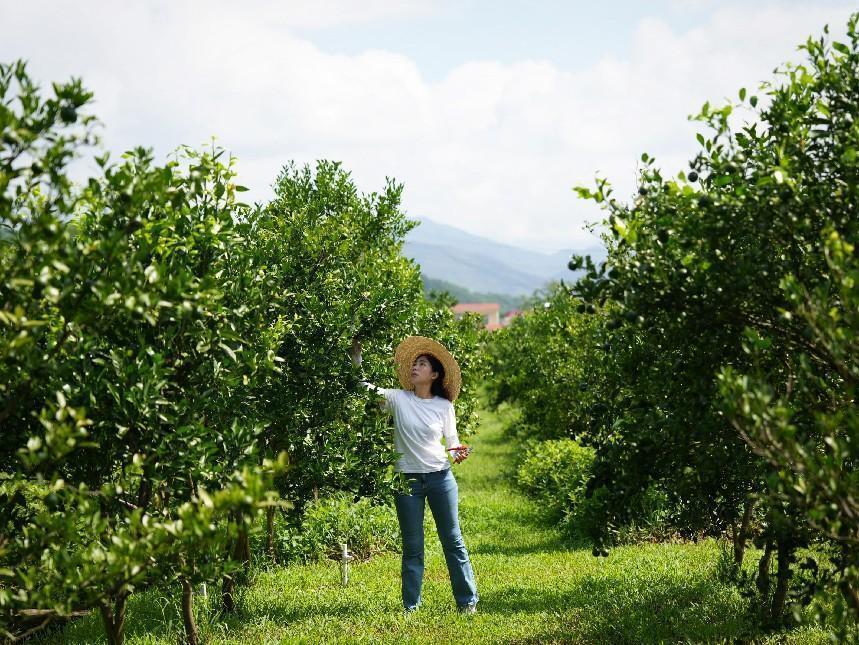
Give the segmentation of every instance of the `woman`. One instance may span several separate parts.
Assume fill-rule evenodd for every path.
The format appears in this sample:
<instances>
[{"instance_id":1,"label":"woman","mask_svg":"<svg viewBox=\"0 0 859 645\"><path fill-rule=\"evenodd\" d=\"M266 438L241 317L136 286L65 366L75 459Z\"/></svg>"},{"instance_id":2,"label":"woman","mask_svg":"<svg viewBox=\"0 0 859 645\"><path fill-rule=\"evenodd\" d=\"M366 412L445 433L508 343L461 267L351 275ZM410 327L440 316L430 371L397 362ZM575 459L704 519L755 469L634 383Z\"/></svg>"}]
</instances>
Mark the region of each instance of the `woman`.
<instances>
[{"instance_id":1,"label":"woman","mask_svg":"<svg viewBox=\"0 0 859 645\"><path fill-rule=\"evenodd\" d=\"M394 357L402 389L384 389L363 380L364 385L384 398L380 405L394 416L394 447L400 455L394 470L404 473L409 483L410 494L395 494L395 502L403 543L402 566L402 599L406 612L414 611L420 603L424 566L424 535L423 526L425 501L429 503L444 552L455 600L460 612L474 614L479 599L471 565L458 522L458 487L447 455L448 451L456 464L467 458L469 449L458 442L453 402L460 392L461 376L457 362L444 346L434 340L419 336L407 337L397 348ZM360 368L362 348L359 339L354 339L351 355L353 362ZM447 450L439 443L443 436Z\"/></svg>"}]
</instances>

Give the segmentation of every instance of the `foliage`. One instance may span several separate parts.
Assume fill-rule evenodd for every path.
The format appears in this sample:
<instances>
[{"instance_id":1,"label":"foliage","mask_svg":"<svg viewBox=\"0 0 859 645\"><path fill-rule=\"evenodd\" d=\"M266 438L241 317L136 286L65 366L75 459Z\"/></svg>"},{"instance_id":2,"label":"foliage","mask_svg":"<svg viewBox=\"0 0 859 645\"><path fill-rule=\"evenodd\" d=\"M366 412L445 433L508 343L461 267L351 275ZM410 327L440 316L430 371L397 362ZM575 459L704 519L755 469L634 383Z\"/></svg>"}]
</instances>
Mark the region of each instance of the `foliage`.
<instances>
[{"instance_id":1,"label":"foliage","mask_svg":"<svg viewBox=\"0 0 859 645\"><path fill-rule=\"evenodd\" d=\"M389 424L360 383L346 351L356 333L374 340L377 353L369 362L375 378L390 377L391 344L410 332L438 336L462 363L466 382L458 408L464 434L475 423L473 381L480 374L479 333L475 319L455 320L450 312L424 302L418 269L398 253L410 224L398 206L402 187L389 181L382 194L361 195L340 165L321 161L314 170L287 166L278 180L272 203L253 207L239 202L233 160L222 150L181 148L165 166L156 164L150 151L139 147L114 164L107 155L97 156L98 173L78 186L69 179L68 163L94 141L94 119L85 112L91 96L78 81L53 85L54 96L43 97L22 63L0 66L0 303L0 422L5 430L0 460L3 539L0 543L0 603L7 637L18 636L77 611L99 607L110 643L122 643L126 603L133 592L155 586L182 588L187 639L196 640L192 608L194 586L223 578L224 609L231 610L237 569L250 561L249 537L278 506L298 509L322 488L382 497L395 486Z\"/></svg>"},{"instance_id":2,"label":"foliage","mask_svg":"<svg viewBox=\"0 0 859 645\"><path fill-rule=\"evenodd\" d=\"M514 400L522 413L522 422L514 426L522 436L542 439L579 436L587 433L590 407L600 403L599 373L587 373L588 359L596 350L597 317L579 314L579 309L584 310L584 305L570 297L569 290L559 283L523 315L514 319L509 326L494 331L487 346L492 377L487 384L490 400L495 406L506 400Z\"/></svg>"},{"instance_id":3,"label":"foliage","mask_svg":"<svg viewBox=\"0 0 859 645\"><path fill-rule=\"evenodd\" d=\"M279 490L296 504L297 511L323 487L351 489L360 494L374 494L392 481L388 469L393 453L386 440L387 426L379 414L368 421L367 394L360 392L346 349L359 328L375 338L388 338L411 317L421 297L418 270L397 253L409 224L398 207L401 187L389 182L383 194L360 195L347 172L337 163L319 162L315 168L286 166L275 184L275 198L271 203L248 214L244 224L249 244L248 286L260 283L263 298L254 306L259 315L257 335L275 337L277 369L260 393L269 423L261 441L270 455L286 449L294 467L279 480Z\"/></svg>"},{"instance_id":4,"label":"foliage","mask_svg":"<svg viewBox=\"0 0 859 645\"><path fill-rule=\"evenodd\" d=\"M848 25L849 44L808 39L806 64L781 68L782 84L763 84L769 104L755 112L758 99L741 89L738 103L715 108L706 104L697 118L711 127L712 137L699 136L701 151L691 163L692 171L666 179L645 154L638 196L630 206L614 200L605 181L580 193L605 205L613 241L606 267L594 268L577 285L577 292L588 299L614 303L623 310L613 334L635 361L618 367L617 376L634 393L630 402L615 409L613 430L596 436L597 456L593 486L607 489L605 526L627 506L624 491L645 481L660 480L668 491L693 500L689 522L718 529L735 522L743 499L750 494L763 500L764 542L774 543L779 560L770 620L780 620L796 549L812 538L835 542L843 551L833 578L845 596L843 610L859 614L857 591L856 438L855 406L857 325L853 249L857 239L857 93L859 89L859 38L856 14ZM751 109L753 121L734 131L728 116L739 109Z\"/></svg>"},{"instance_id":5,"label":"foliage","mask_svg":"<svg viewBox=\"0 0 859 645\"><path fill-rule=\"evenodd\" d=\"M753 537L763 550L757 584L768 604L766 621L783 621L797 549L822 540L835 546L840 554L820 584L841 589L844 597L835 614L857 613L856 433L855 408L857 318L856 307L857 182L859 45L854 15L848 26L849 43L829 43L825 37L805 43L809 63L780 69L781 83L764 83L765 102L741 89L738 102L715 108L706 103L696 119L710 126L711 136L697 135L701 148L688 171L670 178L644 153L638 194L629 205L615 199L606 179L576 191L606 208L608 259L596 267L590 257L573 257L570 270L587 269L563 304L548 301L561 315L534 312L499 336L492 360L497 374L496 400L514 400L539 433L563 433L595 448L596 456L588 489L592 535L598 552L619 539L619 528L643 516L643 491L663 491L675 522L688 535L731 535L735 559L741 564L746 542ZM745 110L751 121L735 129L731 116ZM526 348L527 360L513 355L518 347ZM769 562L777 558L774 576Z\"/></svg>"},{"instance_id":6,"label":"foliage","mask_svg":"<svg viewBox=\"0 0 859 645\"><path fill-rule=\"evenodd\" d=\"M464 369L463 399L457 404L460 424L466 430L473 424L471 388L479 375L475 321L456 322L450 312L424 301L418 268L399 254L406 234L414 225L400 209L402 186L389 181L382 193L360 194L349 174L337 163L322 161L315 168L286 166L275 184L275 198L271 203L247 215L246 225L253 282L263 284L259 326L263 336L276 335L278 369L261 394L269 421L263 440L270 455L286 449L294 466L279 482L281 493L295 503L297 511L323 489L351 491L360 496L381 496L392 491L396 480L389 466L396 458L391 446L389 420L369 403L373 397L357 383L358 378L346 351L354 336L360 336L368 347L367 378L391 385L393 345L412 333L431 335L448 344Z\"/></svg>"},{"instance_id":7,"label":"foliage","mask_svg":"<svg viewBox=\"0 0 859 645\"><path fill-rule=\"evenodd\" d=\"M155 166L148 150L130 151L119 165L110 165L106 155L97 160L104 173L77 191L68 179L67 164L90 138L91 117L78 114L91 98L76 82L54 86L54 98L42 99L22 63L1 67L3 196L1 217L8 234L0 248L2 303L0 336L3 442L0 465L9 482L31 482L40 495L37 505L13 496L4 506L4 516L30 515L4 542L4 579L0 600L7 621L23 610L41 610L47 619L91 606L101 607L110 642L120 642L127 595L148 585L213 580L233 565L222 557L226 540L247 529L263 505L272 503L264 482L276 463L262 463L254 448L260 420L235 414L248 405L259 374L272 367L261 347L237 355L244 309L232 306L223 295L234 287L230 270L232 249L243 245L233 223L244 206L236 202L230 161L224 163L218 150L198 153L187 149L164 167Z\"/></svg>"},{"instance_id":8,"label":"foliage","mask_svg":"<svg viewBox=\"0 0 859 645\"><path fill-rule=\"evenodd\" d=\"M574 514L579 504L583 501L585 486L590 476L591 465L594 457L591 449L583 447L571 439L559 439L535 443L526 450L522 461L517 468L516 480L518 485L530 496L541 505L549 518L556 522L562 519L566 513Z\"/></svg>"},{"instance_id":9,"label":"foliage","mask_svg":"<svg viewBox=\"0 0 859 645\"><path fill-rule=\"evenodd\" d=\"M378 553L398 550L400 542L398 521L394 509L389 506L375 503L370 498L361 498L356 501L350 494L340 493L306 505L300 527L286 525L278 534L277 538L286 562L311 561L327 558L339 559L341 555L341 543L347 543L350 554L359 560L366 560Z\"/></svg>"}]
</instances>

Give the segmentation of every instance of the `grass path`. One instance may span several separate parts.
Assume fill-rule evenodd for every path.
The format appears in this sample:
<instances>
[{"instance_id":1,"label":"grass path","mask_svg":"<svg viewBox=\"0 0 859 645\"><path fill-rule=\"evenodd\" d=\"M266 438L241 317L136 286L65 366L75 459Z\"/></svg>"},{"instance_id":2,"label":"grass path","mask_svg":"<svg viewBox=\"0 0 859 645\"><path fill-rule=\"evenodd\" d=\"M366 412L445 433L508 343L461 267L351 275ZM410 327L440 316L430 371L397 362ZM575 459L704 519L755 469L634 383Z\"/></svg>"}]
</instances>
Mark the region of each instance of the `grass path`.
<instances>
[{"instance_id":1,"label":"grass path","mask_svg":"<svg viewBox=\"0 0 859 645\"><path fill-rule=\"evenodd\" d=\"M484 410L479 435L473 438L474 454L453 470L459 483L461 526L474 568L481 600L477 616L462 616L456 612L444 559L430 514L427 509L427 554L422 606L418 612L405 616L400 608L400 555L391 553L351 567L349 588L340 588L337 563L282 567L260 572L241 597L239 614L224 621L208 610L202 598L198 613L202 636L209 642L230 643L290 642L473 643L591 643L706 642L746 640L749 636L749 624L744 615L744 601L733 589L716 581L712 575L718 547L712 542L695 545L646 545L614 549L608 558L594 558L588 549L568 549L562 544L555 530L541 523L535 505L511 488L509 476L517 448L504 439L502 429L510 419ZM149 593L135 596L129 608L126 643L176 643L182 625L173 599ZM50 642L104 642L100 623L94 616L77 622ZM825 643L823 632L811 629L761 638L754 642Z\"/></svg>"}]
</instances>

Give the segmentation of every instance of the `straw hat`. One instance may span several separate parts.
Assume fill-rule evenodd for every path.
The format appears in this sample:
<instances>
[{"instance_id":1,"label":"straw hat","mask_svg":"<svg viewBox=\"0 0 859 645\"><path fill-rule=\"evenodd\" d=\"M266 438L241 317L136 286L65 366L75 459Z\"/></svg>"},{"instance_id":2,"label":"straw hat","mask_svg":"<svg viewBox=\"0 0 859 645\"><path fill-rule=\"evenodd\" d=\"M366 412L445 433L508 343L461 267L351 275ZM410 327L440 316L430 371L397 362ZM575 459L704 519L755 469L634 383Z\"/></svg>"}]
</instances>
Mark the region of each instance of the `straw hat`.
<instances>
[{"instance_id":1,"label":"straw hat","mask_svg":"<svg viewBox=\"0 0 859 645\"><path fill-rule=\"evenodd\" d=\"M425 354L431 355L440 361L444 368L445 374L442 384L449 396L449 400L453 401L458 397L461 387L461 372L458 363L448 350L440 343L432 339L421 336L409 336L402 341L395 350L394 357L400 383L404 389L409 390L413 389L410 379L411 367L418 356Z\"/></svg>"}]
</instances>

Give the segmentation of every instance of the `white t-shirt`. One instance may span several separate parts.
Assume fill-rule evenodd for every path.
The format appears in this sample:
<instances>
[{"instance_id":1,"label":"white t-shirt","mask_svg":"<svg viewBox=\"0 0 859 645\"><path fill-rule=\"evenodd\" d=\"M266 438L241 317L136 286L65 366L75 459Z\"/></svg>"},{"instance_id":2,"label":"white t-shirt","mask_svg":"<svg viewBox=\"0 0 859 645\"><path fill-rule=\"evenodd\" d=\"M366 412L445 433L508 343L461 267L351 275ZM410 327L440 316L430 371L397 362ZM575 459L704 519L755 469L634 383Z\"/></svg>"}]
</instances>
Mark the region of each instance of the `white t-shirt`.
<instances>
[{"instance_id":1,"label":"white t-shirt","mask_svg":"<svg viewBox=\"0 0 859 645\"><path fill-rule=\"evenodd\" d=\"M435 395L430 399L422 399L411 390L380 388L364 380L365 386L385 397L384 409L392 413L395 422L394 441L395 450L401 455L395 465L395 470L406 473L423 473L440 471L451 467L445 447L440 442L443 436L447 449L460 445L457 433L454 406L447 398Z\"/></svg>"}]
</instances>

